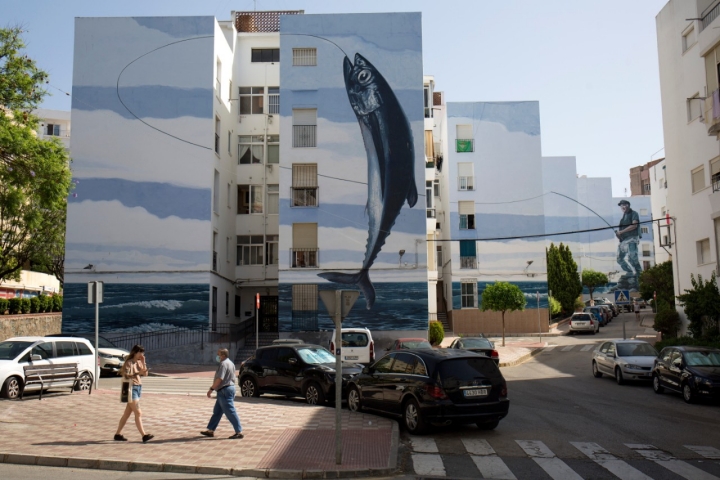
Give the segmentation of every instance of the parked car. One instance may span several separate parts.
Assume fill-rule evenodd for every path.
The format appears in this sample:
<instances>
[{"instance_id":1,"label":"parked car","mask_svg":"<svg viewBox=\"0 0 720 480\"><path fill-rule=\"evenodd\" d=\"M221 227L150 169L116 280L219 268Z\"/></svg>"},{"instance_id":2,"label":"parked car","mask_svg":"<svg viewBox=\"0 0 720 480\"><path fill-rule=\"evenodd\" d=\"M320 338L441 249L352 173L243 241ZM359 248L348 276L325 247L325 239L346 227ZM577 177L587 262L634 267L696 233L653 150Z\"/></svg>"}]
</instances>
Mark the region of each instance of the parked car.
<instances>
[{"instance_id":1,"label":"parked car","mask_svg":"<svg viewBox=\"0 0 720 480\"><path fill-rule=\"evenodd\" d=\"M335 392L336 357L322 346L310 344L278 344L257 349L255 354L241 364L238 375L241 395L245 397L256 397L265 393L270 393L295 397L304 397L308 404L323 405L327 399L334 400ZM343 398L347 385L347 381L352 375L359 374L362 369L361 365L343 363L342 374Z\"/></svg>"},{"instance_id":2,"label":"parked car","mask_svg":"<svg viewBox=\"0 0 720 480\"><path fill-rule=\"evenodd\" d=\"M422 434L432 425L476 423L480 429L494 429L508 413L509 407L506 382L497 366L491 359L469 351L457 349L418 349L389 353L351 379L348 386L348 408L355 412L365 409L400 417L410 434Z\"/></svg>"},{"instance_id":3,"label":"parked car","mask_svg":"<svg viewBox=\"0 0 720 480\"><path fill-rule=\"evenodd\" d=\"M593 307L584 307L583 312L589 313L593 315L598 323L598 328L606 325L607 323L606 315L603 309L598 306Z\"/></svg>"},{"instance_id":4,"label":"parked car","mask_svg":"<svg viewBox=\"0 0 720 480\"><path fill-rule=\"evenodd\" d=\"M652 371L652 378L653 390L658 394L662 393L666 388L673 391L680 392L687 403L693 403L702 398L716 400L720 399L720 350L702 347L677 346L664 348L656 361Z\"/></svg>"},{"instance_id":5,"label":"parked car","mask_svg":"<svg viewBox=\"0 0 720 480\"><path fill-rule=\"evenodd\" d=\"M454 340L448 348L453 349L462 349L471 351L491 358L499 366L499 353L495 348L493 343L484 336L480 337L472 336L474 337L461 337Z\"/></svg>"},{"instance_id":6,"label":"parked car","mask_svg":"<svg viewBox=\"0 0 720 480\"><path fill-rule=\"evenodd\" d=\"M395 340L391 346L386 350L389 351L400 350L404 349L425 348L432 348L432 346L426 339L420 338L400 338Z\"/></svg>"},{"instance_id":7,"label":"parked car","mask_svg":"<svg viewBox=\"0 0 720 480\"><path fill-rule=\"evenodd\" d=\"M620 312L617 305L607 298L603 297L599 298L594 298L594 305L592 305L590 300L585 301L585 306L606 306L610 308L613 317L617 316Z\"/></svg>"},{"instance_id":8,"label":"parked car","mask_svg":"<svg viewBox=\"0 0 720 480\"><path fill-rule=\"evenodd\" d=\"M366 364L372 363L375 359L374 342L370 330L366 328L343 328L341 333L342 345L341 355L343 361L354 362ZM335 341L336 333L335 329L333 329L329 345L329 349L334 355L336 352L336 343Z\"/></svg>"},{"instance_id":9,"label":"parked car","mask_svg":"<svg viewBox=\"0 0 720 480\"><path fill-rule=\"evenodd\" d=\"M647 342L636 340L612 340L600 344L593 353L592 366L593 375L598 379L605 374L614 376L616 381L620 386L628 380L651 380L651 371L659 353Z\"/></svg>"},{"instance_id":10,"label":"parked car","mask_svg":"<svg viewBox=\"0 0 720 480\"><path fill-rule=\"evenodd\" d=\"M41 384L35 384L25 385L24 366L39 366L55 364L70 364L74 363L78 364L79 376L77 382L73 379L68 379L67 384L54 383L53 388L69 388L75 384L75 390L87 390L92 386L94 367L94 351L89 341L81 338L65 337L14 337L0 343L0 393L3 397L11 399L17 398L23 390L29 391L40 390Z\"/></svg>"},{"instance_id":11,"label":"parked car","mask_svg":"<svg viewBox=\"0 0 720 480\"><path fill-rule=\"evenodd\" d=\"M570 325L569 334L573 334L577 332L590 332L593 334L598 333L600 324L597 318L593 313L585 312L582 313L578 312L572 315L569 324Z\"/></svg>"},{"instance_id":12,"label":"parked car","mask_svg":"<svg viewBox=\"0 0 720 480\"><path fill-rule=\"evenodd\" d=\"M612 310L608 305L604 304L600 304L599 307L604 310L605 314L606 322L607 323L611 322L613 317L614 317Z\"/></svg>"},{"instance_id":13,"label":"parked car","mask_svg":"<svg viewBox=\"0 0 720 480\"><path fill-rule=\"evenodd\" d=\"M99 343L98 356L101 370L101 374L106 373L119 374L126 356L129 354L129 351L118 347L104 337L99 336ZM88 340L93 347L95 346L95 337L94 333L82 333L78 334L52 334L47 337L69 337L84 338Z\"/></svg>"}]
</instances>

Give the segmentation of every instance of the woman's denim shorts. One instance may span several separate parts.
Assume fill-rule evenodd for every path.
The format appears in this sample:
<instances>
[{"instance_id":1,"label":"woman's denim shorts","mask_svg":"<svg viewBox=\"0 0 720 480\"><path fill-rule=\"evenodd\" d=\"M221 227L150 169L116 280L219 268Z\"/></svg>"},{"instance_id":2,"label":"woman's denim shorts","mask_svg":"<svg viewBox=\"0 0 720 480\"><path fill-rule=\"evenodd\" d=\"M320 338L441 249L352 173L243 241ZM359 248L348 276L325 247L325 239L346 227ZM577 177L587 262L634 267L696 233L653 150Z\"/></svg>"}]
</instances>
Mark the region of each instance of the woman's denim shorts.
<instances>
[{"instance_id":1,"label":"woman's denim shorts","mask_svg":"<svg viewBox=\"0 0 720 480\"><path fill-rule=\"evenodd\" d=\"M133 385L132 388L132 400L135 401L140 399L141 397L142 385Z\"/></svg>"}]
</instances>

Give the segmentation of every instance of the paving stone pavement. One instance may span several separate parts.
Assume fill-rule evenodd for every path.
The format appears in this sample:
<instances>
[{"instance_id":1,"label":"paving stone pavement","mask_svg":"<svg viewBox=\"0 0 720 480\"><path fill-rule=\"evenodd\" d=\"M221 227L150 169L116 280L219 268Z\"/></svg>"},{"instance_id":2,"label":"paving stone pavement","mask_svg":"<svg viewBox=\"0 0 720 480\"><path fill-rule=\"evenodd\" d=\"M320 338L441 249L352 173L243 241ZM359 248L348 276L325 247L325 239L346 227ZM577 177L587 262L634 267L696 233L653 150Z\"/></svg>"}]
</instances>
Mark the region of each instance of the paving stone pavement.
<instances>
[{"instance_id":1,"label":"paving stone pavement","mask_svg":"<svg viewBox=\"0 0 720 480\"><path fill-rule=\"evenodd\" d=\"M203 468L216 467L233 474L265 474L307 470L348 472L354 469L358 475L389 474L394 470L397 459L398 427L396 421L368 414L342 411L343 447L343 465L335 465L335 408L308 405L282 400L237 397L236 401L245 437L242 441L227 439L234 431L224 416L214 438L200 437L199 432L205 429L215 402L204 397L155 394L144 394L140 402L145 430L156 437L144 445L131 417L123 432L129 442L116 442L112 439L124 407L117 392L100 390L89 395L85 392L50 394L38 400L36 395L29 396L23 401L0 401L0 462L15 463L39 463L38 458L34 460L12 454L48 457L57 457L59 464L73 465L61 459L89 459L91 468L132 469L201 472ZM45 465L55 459L44 459Z\"/></svg>"}]
</instances>

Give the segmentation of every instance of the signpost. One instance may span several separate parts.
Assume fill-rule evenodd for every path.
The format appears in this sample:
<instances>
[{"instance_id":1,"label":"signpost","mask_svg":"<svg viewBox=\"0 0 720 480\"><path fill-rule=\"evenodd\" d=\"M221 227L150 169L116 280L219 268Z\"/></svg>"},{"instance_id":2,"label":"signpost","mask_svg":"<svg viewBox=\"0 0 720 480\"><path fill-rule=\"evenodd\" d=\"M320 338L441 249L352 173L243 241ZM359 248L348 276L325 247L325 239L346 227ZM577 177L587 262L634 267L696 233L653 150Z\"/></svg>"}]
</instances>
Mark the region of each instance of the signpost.
<instances>
[{"instance_id":1,"label":"signpost","mask_svg":"<svg viewBox=\"0 0 720 480\"><path fill-rule=\"evenodd\" d=\"M355 302L359 296L359 291L351 290L324 290L319 292L320 297L326 308L329 314L333 319L335 326L335 336L334 340L335 346L336 363L335 372L335 398L336 420L336 433L335 437L336 449L336 464L340 465L342 461L341 411L342 377L342 359L341 355L342 337L341 325L343 319L347 316Z\"/></svg>"},{"instance_id":2,"label":"signpost","mask_svg":"<svg viewBox=\"0 0 720 480\"><path fill-rule=\"evenodd\" d=\"M616 305L631 305L630 294L629 290L615 290L615 301ZM624 316L623 323L623 339L626 339L626 319Z\"/></svg>"},{"instance_id":3,"label":"signpost","mask_svg":"<svg viewBox=\"0 0 720 480\"><path fill-rule=\"evenodd\" d=\"M260 297L260 293L256 293L255 304L255 308L256 330L256 351L259 347L259 319Z\"/></svg>"},{"instance_id":4,"label":"signpost","mask_svg":"<svg viewBox=\"0 0 720 480\"><path fill-rule=\"evenodd\" d=\"M542 341L541 332L541 326L540 305L540 299L539 292L540 291L536 292L537 303L538 321L539 341L540 342ZM549 299L548 297L548 301L549 303Z\"/></svg>"},{"instance_id":5,"label":"signpost","mask_svg":"<svg viewBox=\"0 0 720 480\"><path fill-rule=\"evenodd\" d=\"M98 353L99 341L99 304L103 302L103 288L104 282L99 281L88 282L88 303L95 303L95 335L94 354L95 376L94 374L95 389L99 389L99 380L100 374Z\"/></svg>"}]
</instances>

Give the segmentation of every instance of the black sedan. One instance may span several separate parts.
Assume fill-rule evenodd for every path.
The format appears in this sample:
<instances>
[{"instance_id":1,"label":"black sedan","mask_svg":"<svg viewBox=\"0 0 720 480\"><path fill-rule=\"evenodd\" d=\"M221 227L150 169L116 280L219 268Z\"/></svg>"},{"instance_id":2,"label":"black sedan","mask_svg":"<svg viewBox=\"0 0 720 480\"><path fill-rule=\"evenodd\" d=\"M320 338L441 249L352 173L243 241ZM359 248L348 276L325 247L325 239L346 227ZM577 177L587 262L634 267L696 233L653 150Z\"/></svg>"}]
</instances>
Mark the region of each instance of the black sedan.
<instances>
[{"instance_id":1,"label":"black sedan","mask_svg":"<svg viewBox=\"0 0 720 480\"><path fill-rule=\"evenodd\" d=\"M440 349L417 349L389 353L369 367L364 368L361 374L351 379L348 385L348 408L352 411L371 410L402 418L406 429L413 434L425 433L431 425L439 425L476 423L480 429L495 429L508 412L507 385L498 367L492 359L466 350Z\"/></svg>"},{"instance_id":2,"label":"black sedan","mask_svg":"<svg viewBox=\"0 0 720 480\"><path fill-rule=\"evenodd\" d=\"M686 403L693 403L702 398L714 400L720 400L720 350L701 347L686 347L679 346L663 348L652 370L652 382L654 391L659 394L667 389L681 393Z\"/></svg>"},{"instance_id":3,"label":"black sedan","mask_svg":"<svg viewBox=\"0 0 720 480\"><path fill-rule=\"evenodd\" d=\"M462 349L471 351L491 358L499 366L499 352L494 348L494 344L482 335L481 337L461 337L454 340L448 348L453 349Z\"/></svg>"},{"instance_id":4,"label":"black sedan","mask_svg":"<svg viewBox=\"0 0 720 480\"><path fill-rule=\"evenodd\" d=\"M238 375L241 395L245 397L256 397L264 393L280 394L290 397L301 396L310 404L324 404L327 399L333 400L335 396L335 372L336 358L327 350L321 346L309 344L279 344L257 349L255 354L241 364ZM350 364L343 364L342 372L343 384L343 397L346 390L347 380L352 376L361 372L362 365Z\"/></svg>"}]
</instances>

